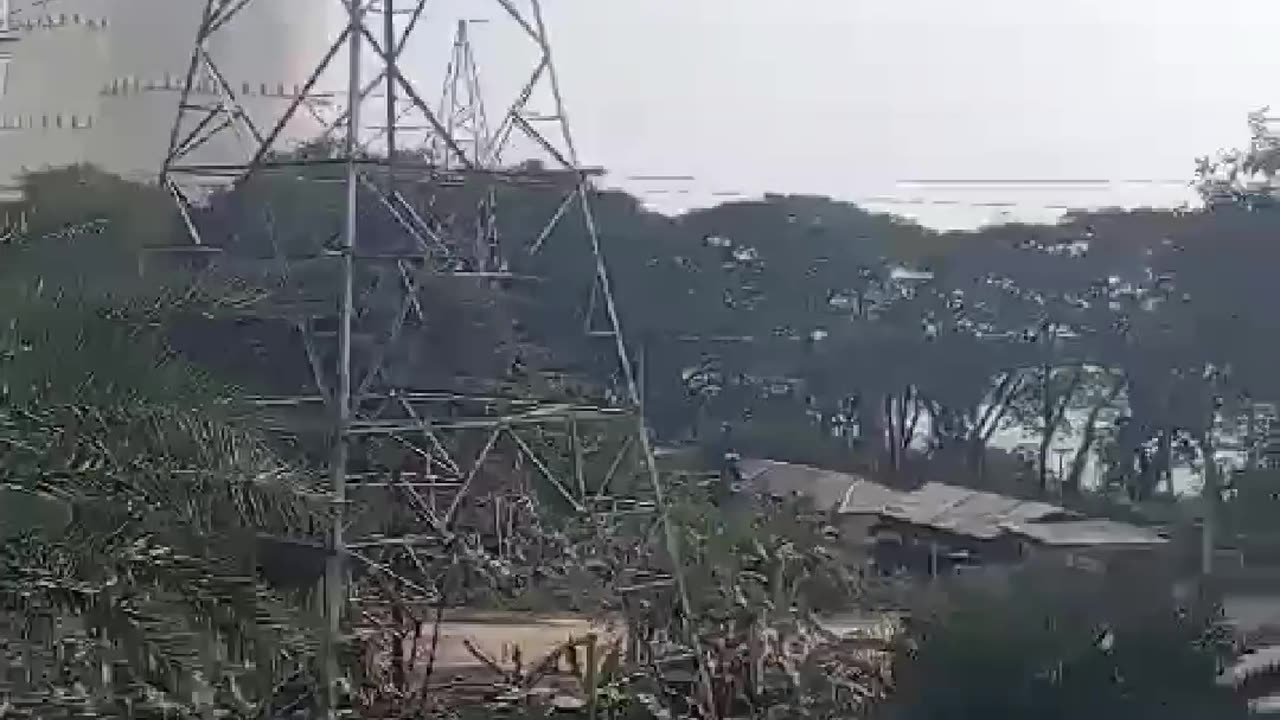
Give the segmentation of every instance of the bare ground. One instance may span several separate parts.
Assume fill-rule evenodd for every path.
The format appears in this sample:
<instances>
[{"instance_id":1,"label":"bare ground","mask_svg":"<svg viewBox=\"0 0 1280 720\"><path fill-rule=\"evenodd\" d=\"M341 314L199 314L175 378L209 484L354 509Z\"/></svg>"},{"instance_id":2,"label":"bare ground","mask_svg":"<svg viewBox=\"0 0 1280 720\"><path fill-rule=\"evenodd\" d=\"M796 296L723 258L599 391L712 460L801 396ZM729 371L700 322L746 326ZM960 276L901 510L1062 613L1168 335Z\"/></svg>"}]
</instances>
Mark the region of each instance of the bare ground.
<instances>
[{"instance_id":1,"label":"bare ground","mask_svg":"<svg viewBox=\"0 0 1280 720\"><path fill-rule=\"evenodd\" d=\"M442 669L449 668L463 669L484 666L465 646L464 640L468 640L487 655L504 667L512 666L513 648L518 648L525 665L535 663L563 643L595 632L602 640L619 638L623 633L616 623L612 627L580 616L566 615L541 615L530 613L503 612L470 613L446 615L440 629L440 637L435 664ZM429 651L432 640L430 627L424 634L422 651Z\"/></svg>"}]
</instances>

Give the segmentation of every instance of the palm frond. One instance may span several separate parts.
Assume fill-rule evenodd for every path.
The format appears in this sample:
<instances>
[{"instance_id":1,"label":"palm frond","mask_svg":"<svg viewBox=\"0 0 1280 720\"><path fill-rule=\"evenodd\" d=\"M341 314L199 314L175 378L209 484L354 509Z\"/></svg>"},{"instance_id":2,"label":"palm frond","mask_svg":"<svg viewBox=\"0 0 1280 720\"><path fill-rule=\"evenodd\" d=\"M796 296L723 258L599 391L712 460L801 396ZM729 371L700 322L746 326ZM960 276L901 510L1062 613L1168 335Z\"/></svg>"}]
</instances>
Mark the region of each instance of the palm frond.
<instances>
[{"instance_id":1,"label":"palm frond","mask_svg":"<svg viewBox=\"0 0 1280 720\"><path fill-rule=\"evenodd\" d=\"M142 246L164 241L169 230L148 190L78 168L42 177L28 194L36 208L29 235L0 247L0 490L43 497L65 508L69 523L7 538L0 552L0 655L23 661L29 672L19 688L0 689L46 715L60 708L105 717L138 715L147 706L173 717L203 716L213 706L246 718L313 657L320 632L305 610L259 581L254 554L257 534L312 535L326 520L306 473L282 461L228 388L175 355L165 343L164 327L175 315L233 310L259 297L250 283L232 283L184 272L138 275ZM91 221L92 232L63 232Z\"/></svg>"}]
</instances>

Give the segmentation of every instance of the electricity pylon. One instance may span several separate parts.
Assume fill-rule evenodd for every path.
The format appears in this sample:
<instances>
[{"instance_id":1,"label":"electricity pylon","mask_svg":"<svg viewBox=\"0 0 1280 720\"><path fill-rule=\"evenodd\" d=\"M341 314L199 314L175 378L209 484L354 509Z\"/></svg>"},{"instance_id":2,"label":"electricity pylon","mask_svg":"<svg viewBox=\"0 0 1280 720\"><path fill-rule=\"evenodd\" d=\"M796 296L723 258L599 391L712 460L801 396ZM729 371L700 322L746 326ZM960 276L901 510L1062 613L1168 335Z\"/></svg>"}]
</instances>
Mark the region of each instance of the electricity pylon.
<instances>
[{"instance_id":1,"label":"electricity pylon","mask_svg":"<svg viewBox=\"0 0 1280 720\"><path fill-rule=\"evenodd\" d=\"M176 200L196 251L216 256L235 237L208 220L211 206L246 192L272 192L274 177L341 185L344 194L330 243L301 255L291 252L287 218L268 211L263 219L282 276L319 263L333 285L333 296L313 307L288 312L312 368L311 388L294 396L259 399L270 408L324 407L327 411L327 492L331 507L324 589L328 641L324 666L330 717L337 713L341 668L339 645L350 616L352 570L382 578L406 595L443 604L442 591L424 580L424 556L431 552L485 554L463 524L462 506L490 472L501 447L575 512L637 507L655 512L672 559L679 555L642 410L637 378L620 324L591 201L596 170L582 166L571 135L540 0L490 0L485 4L529 41L535 57L518 94L493 126L485 112L467 21L458 22L441 105L429 105L406 61L406 49L424 27L427 0L332 0L344 19L306 79L271 117L256 116L209 47L266 0L206 0L160 180ZM431 316L423 289L438 282L519 282L502 255L513 252L536 253L574 215L582 222L592 274L592 301L606 324L591 335L608 342L617 363L617 405L507 394L418 386L388 367L408 323ZM560 191L553 214L519 248L498 238L498 189L513 184ZM394 489L412 509L412 527L369 529L353 508L362 492ZM365 306L367 278L391 278L398 292L397 311L379 314ZM584 457L582 435L591 423L627 429L593 462ZM569 468L555 466L529 436L553 428L568 437ZM364 450L370 444L399 446L418 461L408 472L370 462ZM468 221L432 202L460 188L475 192L477 210ZM643 483L644 498L615 498L616 475L630 471ZM689 618L680 561L674 561L671 581ZM368 228L393 228L403 243L373 242ZM512 157L521 142L537 154ZM323 89L335 77L343 83L340 92ZM290 145L300 137L320 142Z\"/></svg>"}]
</instances>

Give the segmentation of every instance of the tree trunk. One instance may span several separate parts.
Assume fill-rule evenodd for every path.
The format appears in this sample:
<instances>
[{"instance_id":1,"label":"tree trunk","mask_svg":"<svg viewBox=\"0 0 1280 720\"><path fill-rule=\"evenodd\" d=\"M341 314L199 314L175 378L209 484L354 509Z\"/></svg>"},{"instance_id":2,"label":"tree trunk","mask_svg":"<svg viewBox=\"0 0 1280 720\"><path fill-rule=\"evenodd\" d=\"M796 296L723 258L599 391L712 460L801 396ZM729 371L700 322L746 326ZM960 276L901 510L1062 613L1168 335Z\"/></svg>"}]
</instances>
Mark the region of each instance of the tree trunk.
<instances>
[{"instance_id":1,"label":"tree trunk","mask_svg":"<svg viewBox=\"0 0 1280 720\"><path fill-rule=\"evenodd\" d=\"M896 411L897 401L896 393L890 393L885 395L883 402L883 431L882 435L883 447L883 452L887 462L887 470L895 479L899 470L898 453L898 440Z\"/></svg>"},{"instance_id":2,"label":"tree trunk","mask_svg":"<svg viewBox=\"0 0 1280 720\"><path fill-rule=\"evenodd\" d=\"M983 478L987 447L1011 408L1014 400L1021 392L1025 382L1023 375L1015 371L1007 371L991 395L990 401L985 409L980 412L976 409L973 414L975 420L970 430L965 449L967 465L980 482Z\"/></svg>"},{"instance_id":3,"label":"tree trunk","mask_svg":"<svg viewBox=\"0 0 1280 720\"><path fill-rule=\"evenodd\" d=\"M910 419L906 423L901 439L901 446L904 456L909 450L915 438L922 412L922 404L914 391L909 389L904 393L903 404L903 415L906 416L908 401L911 406L911 412Z\"/></svg>"},{"instance_id":4,"label":"tree trunk","mask_svg":"<svg viewBox=\"0 0 1280 720\"><path fill-rule=\"evenodd\" d=\"M975 435L969 439L964 448L965 460L966 467L978 480L982 480L983 468L987 445L987 441L980 435Z\"/></svg>"},{"instance_id":5,"label":"tree trunk","mask_svg":"<svg viewBox=\"0 0 1280 720\"><path fill-rule=\"evenodd\" d=\"M1071 381L1062 393L1056 394L1052 392L1052 367L1046 364L1043 368L1041 417L1043 428L1038 450L1038 470L1039 490L1042 496L1048 492L1048 471L1047 458L1054 439L1063 422L1072 397L1083 381L1084 373L1082 368L1075 369Z\"/></svg>"},{"instance_id":6,"label":"tree trunk","mask_svg":"<svg viewBox=\"0 0 1280 720\"><path fill-rule=\"evenodd\" d=\"M1155 467L1155 462L1151 453L1144 448L1140 447L1135 452L1135 460L1138 467L1134 481L1131 485L1130 498L1135 501L1147 500L1152 496L1159 483L1159 476Z\"/></svg>"},{"instance_id":7,"label":"tree trunk","mask_svg":"<svg viewBox=\"0 0 1280 720\"><path fill-rule=\"evenodd\" d=\"M1063 493L1078 497L1081 489L1083 474L1088 462L1089 455L1096 440L1096 427L1098 419L1102 411L1113 404L1124 386L1123 381L1117 380L1105 396L1099 399L1090 410L1082 429L1082 435L1080 443L1073 458L1071 467L1067 477L1063 480Z\"/></svg>"},{"instance_id":8,"label":"tree trunk","mask_svg":"<svg viewBox=\"0 0 1280 720\"><path fill-rule=\"evenodd\" d=\"M1055 430L1053 426L1052 397L1050 389L1052 378L1052 367L1046 364L1042 366L1040 409L1042 427L1040 440L1037 451L1038 490L1042 497L1047 493L1048 485L1048 467L1047 458Z\"/></svg>"}]
</instances>

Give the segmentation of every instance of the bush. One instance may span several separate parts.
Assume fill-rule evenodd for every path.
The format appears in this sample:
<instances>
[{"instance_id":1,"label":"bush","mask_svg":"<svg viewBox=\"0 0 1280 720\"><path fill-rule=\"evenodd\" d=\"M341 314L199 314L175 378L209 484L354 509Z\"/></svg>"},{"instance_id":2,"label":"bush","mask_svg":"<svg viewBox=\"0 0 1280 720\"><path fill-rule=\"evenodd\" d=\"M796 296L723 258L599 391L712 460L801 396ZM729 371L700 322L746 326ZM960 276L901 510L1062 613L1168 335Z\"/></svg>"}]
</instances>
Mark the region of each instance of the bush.
<instances>
[{"instance_id":1,"label":"bush","mask_svg":"<svg viewBox=\"0 0 1280 720\"><path fill-rule=\"evenodd\" d=\"M899 684L889 711L900 720L994 720L1071 718L1110 719L1242 718L1248 714L1244 702L1214 683L1218 660L1213 614L1177 607L1159 585L1130 583L1064 572L1027 572L1015 578L1007 592L975 591L948 598L945 609L920 612L912 630L915 648L900 659L894 673Z\"/></svg>"}]
</instances>

